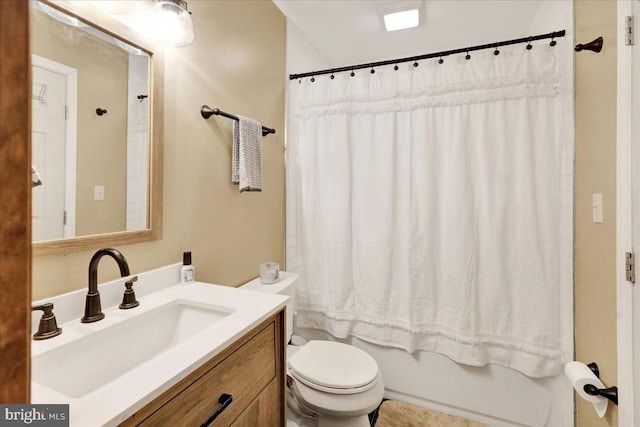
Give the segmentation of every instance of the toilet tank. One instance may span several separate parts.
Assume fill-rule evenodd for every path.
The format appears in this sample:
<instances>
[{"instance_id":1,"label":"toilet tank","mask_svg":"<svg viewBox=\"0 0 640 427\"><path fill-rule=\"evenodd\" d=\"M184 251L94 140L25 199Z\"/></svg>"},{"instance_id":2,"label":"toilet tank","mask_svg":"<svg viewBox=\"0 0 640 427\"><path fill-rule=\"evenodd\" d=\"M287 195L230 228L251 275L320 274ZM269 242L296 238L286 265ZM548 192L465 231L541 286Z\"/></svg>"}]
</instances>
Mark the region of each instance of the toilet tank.
<instances>
[{"instance_id":1,"label":"toilet tank","mask_svg":"<svg viewBox=\"0 0 640 427\"><path fill-rule=\"evenodd\" d=\"M295 300L298 275L295 273L285 272L281 271L278 280L272 284L262 284L259 277L245 284L240 286L240 288L254 291L278 294L289 296L290 299L286 306L286 337L285 337L287 344L290 340L293 332L293 314L295 310Z\"/></svg>"}]
</instances>

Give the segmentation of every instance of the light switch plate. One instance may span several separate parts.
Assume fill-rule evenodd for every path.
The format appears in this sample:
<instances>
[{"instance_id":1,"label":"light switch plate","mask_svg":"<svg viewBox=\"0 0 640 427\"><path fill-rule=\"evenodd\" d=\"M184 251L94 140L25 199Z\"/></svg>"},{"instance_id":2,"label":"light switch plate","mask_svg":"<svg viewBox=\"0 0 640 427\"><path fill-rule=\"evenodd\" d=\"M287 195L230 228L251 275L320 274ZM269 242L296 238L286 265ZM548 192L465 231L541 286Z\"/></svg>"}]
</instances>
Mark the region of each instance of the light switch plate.
<instances>
[{"instance_id":1,"label":"light switch plate","mask_svg":"<svg viewBox=\"0 0 640 427\"><path fill-rule=\"evenodd\" d=\"M98 201L100 200L104 200L104 186L96 186L98 185L94 186L94 200Z\"/></svg>"},{"instance_id":2,"label":"light switch plate","mask_svg":"<svg viewBox=\"0 0 640 427\"><path fill-rule=\"evenodd\" d=\"M603 197L602 193L594 193L592 196L592 215L594 223L603 223Z\"/></svg>"}]
</instances>

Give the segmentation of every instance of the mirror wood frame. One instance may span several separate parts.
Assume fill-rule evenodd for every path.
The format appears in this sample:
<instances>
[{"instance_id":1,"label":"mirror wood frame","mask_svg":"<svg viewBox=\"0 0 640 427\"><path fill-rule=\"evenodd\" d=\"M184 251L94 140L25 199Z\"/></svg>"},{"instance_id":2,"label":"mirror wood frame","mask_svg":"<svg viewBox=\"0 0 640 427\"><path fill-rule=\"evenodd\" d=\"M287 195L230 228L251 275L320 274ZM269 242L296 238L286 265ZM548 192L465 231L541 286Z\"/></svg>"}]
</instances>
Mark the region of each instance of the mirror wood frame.
<instances>
[{"instance_id":1,"label":"mirror wood frame","mask_svg":"<svg viewBox=\"0 0 640 427\"><path fill-rule=\"evenodd\" d=\"M107 246L118 246L162 239L163 153L164 72L163 48L160 44L142 36L129 27L88 4L69 0L38 0L45 4L72 16L114 37L143 50L150 55L150 71L149 75L150 93L150 116L149 131L150 139L148 196L149 200L148 229L117 232L38 242L32 243L32 256L60 255L96 249Z\"/></svg>"}]
</instances>

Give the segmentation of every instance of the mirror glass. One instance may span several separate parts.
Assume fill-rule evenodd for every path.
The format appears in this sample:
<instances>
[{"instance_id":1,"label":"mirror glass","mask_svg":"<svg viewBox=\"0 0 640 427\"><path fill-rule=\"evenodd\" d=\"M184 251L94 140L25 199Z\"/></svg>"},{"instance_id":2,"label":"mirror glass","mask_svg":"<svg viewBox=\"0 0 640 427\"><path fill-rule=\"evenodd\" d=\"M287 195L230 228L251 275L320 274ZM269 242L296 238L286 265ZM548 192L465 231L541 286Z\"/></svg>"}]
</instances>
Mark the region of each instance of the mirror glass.
<instances>
[{"instance_id":1,"label":"mirror glass","mask_svg":"<svg viewBox=\"0 0 640 427\"><path fill-rule=\"evenodd\" d=\"M150 100L150 57L148 53L71 15L37 1L31 1L32 103L32 162L33 166L32 211L32 240L36 242L149 229Z\"/></svg>"}]
</instances>

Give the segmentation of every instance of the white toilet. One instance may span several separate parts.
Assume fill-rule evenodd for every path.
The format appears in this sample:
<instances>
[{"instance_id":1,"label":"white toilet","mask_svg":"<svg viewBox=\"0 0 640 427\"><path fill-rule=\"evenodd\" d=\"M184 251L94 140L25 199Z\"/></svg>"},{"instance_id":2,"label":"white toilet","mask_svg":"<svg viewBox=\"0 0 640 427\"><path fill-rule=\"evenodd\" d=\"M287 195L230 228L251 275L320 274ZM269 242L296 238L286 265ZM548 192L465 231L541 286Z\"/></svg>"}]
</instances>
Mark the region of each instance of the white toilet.
<instances>
[{"instance_id":1,"label":"white toilet","mask_svg":"<svg viewBox=\"0 0 640 427\"><path fill-rule=\"evenodd\" d=\"M287 369L288 407L303 417L316 418L318 427L366 427L370 425L367 415L379 405L383 397L384 384L376 362L369 354L353 346L331 341L312 340L301 346L287 345ZM273 284L262 284L258 278L245 284L240 288L256 291L280 294L290 296L292 300L287 304L286 331L286 340L290 341L293 330L293 313L295 309L295 294L298 275L294 273L280 272L279 280Z\"/></svg>"}]
</instances>

